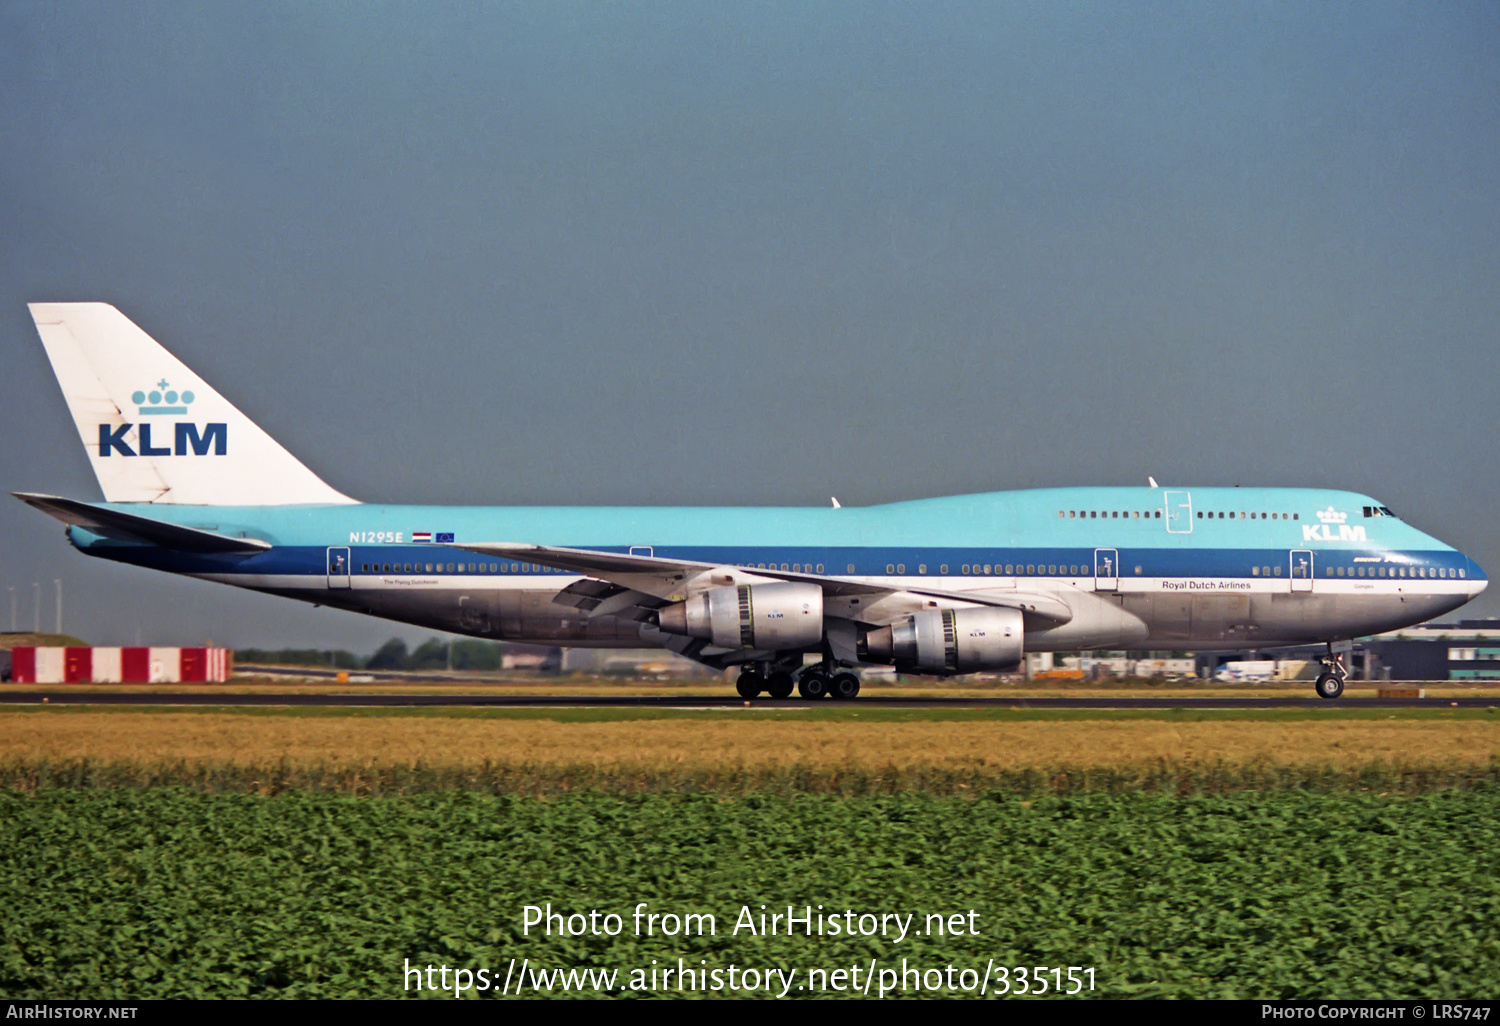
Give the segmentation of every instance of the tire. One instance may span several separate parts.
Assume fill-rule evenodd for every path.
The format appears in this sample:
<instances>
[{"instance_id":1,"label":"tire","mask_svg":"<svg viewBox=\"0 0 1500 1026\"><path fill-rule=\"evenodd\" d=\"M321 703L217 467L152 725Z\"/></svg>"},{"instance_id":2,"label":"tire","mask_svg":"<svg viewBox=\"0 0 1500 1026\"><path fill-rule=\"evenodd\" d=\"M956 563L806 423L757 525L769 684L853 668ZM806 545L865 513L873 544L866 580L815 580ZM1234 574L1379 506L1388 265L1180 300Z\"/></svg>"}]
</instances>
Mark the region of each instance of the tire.
<instances>
[{"instance_id":1,"label":"tire","mask_svg":"<svg viewBox=\"0 0 1500 1026\"><path fill-rule=\"evenodd\" d=\"M825 675L819 672L806 672L801 675L797 682L797 689L800 696L805 699L814 700L826 697L829 692L829 680Z\"/></svg>"},{"instance_id":2,"label":"tire","mask_svg":"<svg viewBox=\"0 0 1500 1026\"><path fill-rule=\"evenodd\" d=\"M1319 697L1328 700L1338 699L1342 694L1344 689L1344 679L1332 673L1324 673L1318 677L1315 683L1315 690Z\"/></svg>"},{"instance_id":3,"label":"tire","mask_svg":"<svg viewBox=\"0 0 1500 1026\"><path fill-rule=\"evenodd\" d=\"M736 690L741 697L747 699L757 698L766 683L759 673L751 671L741 672L736 684Z\"/></svg>"},{"instance_id":4,"label":"tire","mask_svg":"<svg viewBox=\"0 0 1500 1026\"><path fill-rule=\"evenodd\" d=\"M792 676L785 672L777 672L770 675L766 682L766 689L770 697L776 699L784 699L790 696L794 688L794 682Z\"/></svg>"},{"instance_id":5,"label":"tire","mask_svg":"<svg viewBox=\"0 0 1500 1026\"><path fill-rule=\"evenodd\" d=\"M857 675L851 672L841 672L833 676L830 682L830 697L840 700L851 700L857 697L860 691L860 681Z\"/></svg>"}]
</instances>

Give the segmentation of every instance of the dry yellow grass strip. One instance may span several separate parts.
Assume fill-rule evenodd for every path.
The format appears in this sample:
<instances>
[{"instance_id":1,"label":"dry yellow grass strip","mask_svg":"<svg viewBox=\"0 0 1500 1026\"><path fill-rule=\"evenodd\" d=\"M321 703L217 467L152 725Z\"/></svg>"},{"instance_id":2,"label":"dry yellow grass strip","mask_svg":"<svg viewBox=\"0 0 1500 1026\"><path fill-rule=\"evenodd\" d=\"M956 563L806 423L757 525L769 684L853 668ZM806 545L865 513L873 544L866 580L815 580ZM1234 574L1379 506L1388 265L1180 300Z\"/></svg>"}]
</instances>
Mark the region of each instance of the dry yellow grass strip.
<instances>
[{"instance_id":1,"label":"dry yellow grass strip","mask_svg":"<svg viewBox=\"0 0 1500 1026\"><path fill-rule=\"evenodd\" d=\"M1500 725L1479 721L1212 722L1114 721L1030 722L907 722L883 723L693 720L652 720L568 723L543 720L469 719L430 717L291 717L198 713L127 715L111 713L0 713L0 758L177 761L260 765L285 760L296 765L409 766L417 763L461 767L495 763L590 766L879 768L925 766L954 770L1073 766L1106 767L1151 760L1262 761L1280 765L1361 764L1371 761L1483 764L1500 755Z\"/></svg>"}]
</instances>

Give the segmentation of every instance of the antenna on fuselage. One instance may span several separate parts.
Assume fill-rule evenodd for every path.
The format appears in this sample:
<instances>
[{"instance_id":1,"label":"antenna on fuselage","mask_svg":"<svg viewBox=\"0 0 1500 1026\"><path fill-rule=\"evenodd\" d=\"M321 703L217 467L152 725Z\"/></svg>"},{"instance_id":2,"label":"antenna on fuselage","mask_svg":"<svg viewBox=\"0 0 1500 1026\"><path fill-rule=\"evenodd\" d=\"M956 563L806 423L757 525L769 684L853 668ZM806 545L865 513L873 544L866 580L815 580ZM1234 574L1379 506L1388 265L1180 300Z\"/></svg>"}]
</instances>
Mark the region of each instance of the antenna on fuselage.
<instances>
[{"instance_id":1,"label":"antenna on fuselage","mask_svg":"<svg viewBox=\"0 0 1500 1026\"><path fill-rule=\"evenodd\" d=\"M1159 486L1154 477L1148 475L1148 482L1150 487L1154 489L1159 488Z\"/></svg>"},{"instance_id":2,"label":"antenna on fuselage","mask_svg":"<svg viewBox=\"0 0 1500 1026\"><path fill-rule=\"evenodd\" d=\"M831 497L832 508L837 509L841 508L841 504L839 502L836 497Z\"/></svg>"}]
</instances>

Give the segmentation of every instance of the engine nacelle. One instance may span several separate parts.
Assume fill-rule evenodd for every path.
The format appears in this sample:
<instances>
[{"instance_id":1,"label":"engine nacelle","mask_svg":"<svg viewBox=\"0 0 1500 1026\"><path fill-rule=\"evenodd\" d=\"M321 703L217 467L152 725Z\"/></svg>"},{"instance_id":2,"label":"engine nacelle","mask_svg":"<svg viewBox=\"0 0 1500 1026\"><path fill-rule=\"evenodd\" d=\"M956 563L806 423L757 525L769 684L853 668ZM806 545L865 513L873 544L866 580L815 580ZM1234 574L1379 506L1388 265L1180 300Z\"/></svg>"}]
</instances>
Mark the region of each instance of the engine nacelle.
<instances>
[{"instance_id":1,"label":"engine nacelle","mask_svg":"<svg viewBox=\"0 0 1500 1026\"><path fill-rule=\"evenodd\" d=\"M902 670L939 674L957 674L982 671L1005 671L1015 669L1023 659L1023 620L1020 610L1004 608L970 608L953 610L925 610L867 634L865 640L866 657L873 661L892 663Z\"/></svg>"},{"instance_id":2,"label":"engine nacelle","mask_svg":"<svg viewBox=\"0 0 1500 1026\"><path fill-rule=\"evenodd\" d=\"M749 648L767 650L800 649L818 645L823 637L823 593L820 586L807 583L773 583L715 587L679 603L662 608L658 613L658 627L666 633L709 639L716 646L726 648Z\"/></svg>"}]
</instances>

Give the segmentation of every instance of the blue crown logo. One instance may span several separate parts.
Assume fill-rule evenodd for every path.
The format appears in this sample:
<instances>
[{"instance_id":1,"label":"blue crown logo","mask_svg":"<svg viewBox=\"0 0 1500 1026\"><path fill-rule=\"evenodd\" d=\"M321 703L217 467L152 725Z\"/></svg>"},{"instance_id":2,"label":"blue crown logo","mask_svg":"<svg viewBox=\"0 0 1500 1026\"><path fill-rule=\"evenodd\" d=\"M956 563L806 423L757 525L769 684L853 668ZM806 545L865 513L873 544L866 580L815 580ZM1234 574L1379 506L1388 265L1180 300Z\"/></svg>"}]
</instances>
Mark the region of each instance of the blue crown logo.
<instances>
[{"instance_id":1,"label":"blue crown logo","mask_svg":"<svg viewBox=\"0 0 1500 1026\"><path fill-rule=\"evenodd\" d=\"M185 390L180 393L171 389L167 380L163 378L149 392L138 390L132 394L131 399L138 407L140 416L184 414L188 413L188 407L195 399L193 392Z\"/></svg>"}]
</instances>

